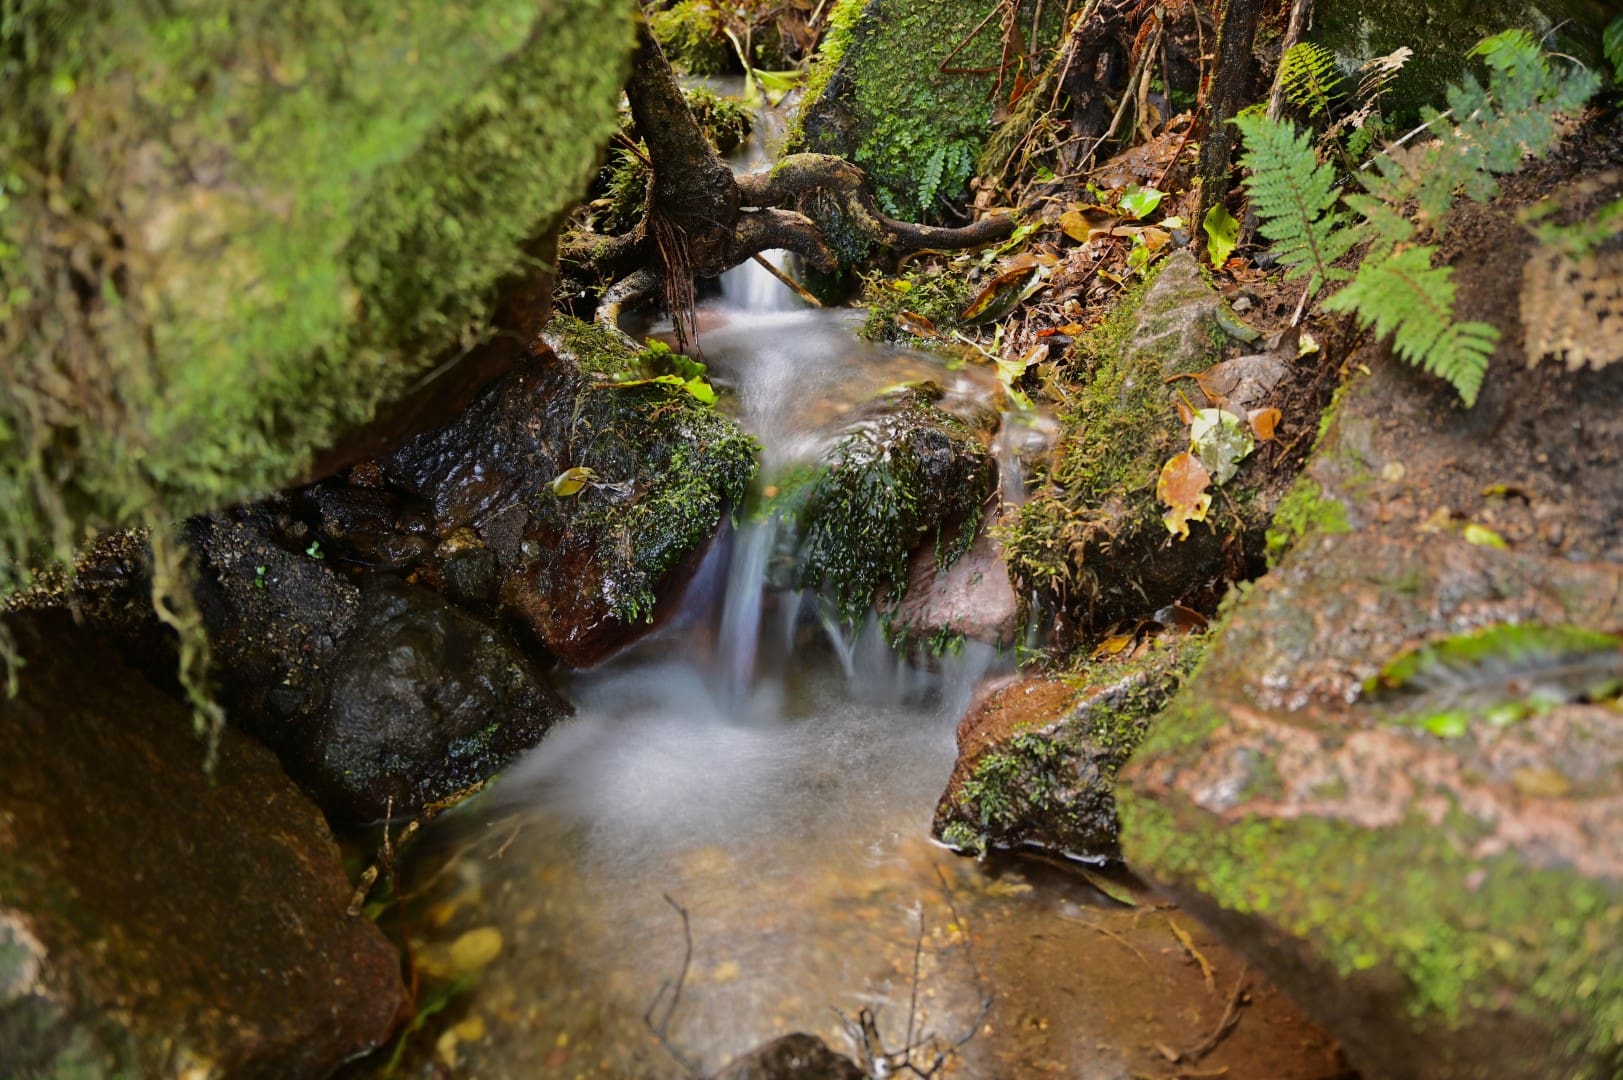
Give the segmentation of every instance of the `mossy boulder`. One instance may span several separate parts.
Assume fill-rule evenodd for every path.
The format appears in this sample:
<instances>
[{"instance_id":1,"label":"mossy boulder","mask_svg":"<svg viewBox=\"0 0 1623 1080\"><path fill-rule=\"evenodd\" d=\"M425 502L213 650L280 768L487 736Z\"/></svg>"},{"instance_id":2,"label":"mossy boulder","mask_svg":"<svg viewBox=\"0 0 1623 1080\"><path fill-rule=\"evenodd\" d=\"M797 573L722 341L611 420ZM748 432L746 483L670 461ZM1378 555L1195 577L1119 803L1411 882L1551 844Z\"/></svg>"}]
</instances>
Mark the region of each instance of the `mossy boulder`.
<instances>
[{"instance_id":1,"label":"mossy boulder","mask_svg":"<svg viewBox=\"0 0 1623 1080\"><path fill-rule=\"evenodd\" d=\"M450 425L416 437L380 464L384 482L410 504L424 506L435 548L420 572L425 584L446 583L448 560L470 549L486 548L494 559L493 611L527 642L575 666L589 666L653 629L671 595L685 582L728 513L740 505L755 468L755 443L729 419L679 385L655 382L654 361L630 350L615 334L595 325L559 316L545 332L546 348L527 358ZM579 484L559 479L577 469Z\"/></svg>"},{"instance_id":2,"label":"mossy boulder","mask_svg":"<svg viewBox=\"0 0 1623 1080\"><path fill-rule=\"evenodd\" d=\"M962 199L998 102L992 96L1004 47L997 20L984 24L985 11L971 5L934 3L929 0L835 0L792 141L797 149L843 156L864 168L882 206L894 216L912 220L935 213L937 198ZM1046 6L1040 28L1040 45L1051 45L1058 37L1062 15L1059 5ZM1023 30L1030 27L1039 4L1022 3L1016 17Z\"/></svg>"},{"instance_id":3,"label":"mossy boulder","mask_svg":"<svg viewBox=\"0 0 1623 1080\"><path fill-rule=\"evenodd\" d=\"M998 423L997 414L981 407L955 412L943 407L944 388L930 381L896 389L869 404L858 418L841 428L819 466L787 484L772 510L791 520L792 586L825 590L844 622L859 626L876 604L892 615L908 590L911 557L927 551L938 569L949 569L973 544L996 484L996 463L988 448Z\"/></svg>"},{"instance_id":4,"label":"mossy boulder","mask_svg":"<svg viewBox=\"0 0 1623 1080\"><path fill-rule=\"evenodd\" d=\"M230 10L190 1L160 7L44 0L7 13L0 76L8 105L0 122L0 348L7 356L0 407L0 589L9 593L44 555L65 559L86 531L142 520L160 524L264 494L307 475L318 452L352 435L390 402L443 403L458 380L439 365L482 340L506 288L517 285L531 305L514 319L520 330L546 307L545 237L589 180L610 133L632 42L633 6L620 0L345 3L317 0Z\"/></svg>"},{"instance_id":5,"label":"mossy boulder","mask_svg":"<svg viewBox=\"0 0 1623 1080\"><path fill-rule=\"evenodd\" d=\"M1235 334L1255 338L1232 314L1186 251L1169 256L1153 279L1118 304L1106 321L1074 345L1069 363L1083 387L1075 405L1062 416L1063 428L1046 479L1003 532L1010 569L1021 594L1035 594L1060 621L1062 647L1080 633L1169 604L1221 568L1235 542L1240 552L1260 550L1275 477L1258 464L1258 454L1243 462L1204 522L1193 524L1186 539L1170 538L1156 490L1162 464L1189 446L1189 428L1179 416L1179 403L1206 404L1195 382L1173 377L1203 371L1222 359Z\"/></svg>"},{"instance_id":6,"label":"mossy boulder","mask_svg":"<svg viewBox=\"0 0 1623 1080\"><path fill-rule=\"evenodd\" d=\"M994 847L1039 846L1082 858L1118 858L1119 834L1114 795L1116 774L1138 745L1156 715L1192 670L1202 650L1196 641L1170 638L1155 642L1143 656L1124 663L1102 662L1078 677L1030 676L1005 684L979 699L958 725L958 762L935 811L932 835L956 849L977 854Z\"/></svg>"},{"instance_id":7,"label":"mossy boulder","mask_svg":"<svg viewBox=\"0 0 1623 1080\"><path fill-rule=\"evenodd\" d=\"M1578 56L1591 67L1604 66L1601 48L1601 30L1615 14L1615 7L1604 0L1514 0L1485 5L1472 0L1329 0L1317 6L1307 39L1335 51L1345 76L1344 90L1356 86L1362 64L1405 47L1414 52L1382 98L1382 110L1402 124L1416 121L1421 106L1445 107L1445 89L1473 67L1465 53L1478 41L1510 28L1526 29L1547 42L1548 48Z\"/></svg>"},{"instance_id":8,"label":"mossy boulder","mask_svg":"<svg viewBox=\"0 0 1623 1080\"><path fill-rule=\"evenodd\" d=\"M0 1074L9 1077L324 1076L387 1038L407 1003L397 953L371 920L346 914L352 890L320 811L291 784L268 751L236 731L223 731L212 778L202 768L207 745L193 730L189 710L125 665L111 644L61 610L20 615L11 623L28 666L18 697L0 696L0 956Z\"/></svg>"},{"instance_id":9,"label":"mossy boulder","mask_svg":"<svg viewBox=\"0 0 1623 1080\"><path fill-rule=\"evenodd\" d=\"M1623 739L1615 696L1623 668L1614 633L1623 625L1623 529L1618 518L1623 368L1575 373L1525 366L1509 331L1479 403L1469 412L1423 375L1384 357L1345 394L1301 483L1295 545L1236 605L1199 674L1169 707L1122 776L1123 845L1128 860L1249 956L1336 1036L1365 1076L1483 1078L1513 1075L1616 1076L1623 1067ZM1504 323L1517 308L1496 296L1515 271L1483 262L1461 273L1465 309Z\"/></svg>"}]
</instances>

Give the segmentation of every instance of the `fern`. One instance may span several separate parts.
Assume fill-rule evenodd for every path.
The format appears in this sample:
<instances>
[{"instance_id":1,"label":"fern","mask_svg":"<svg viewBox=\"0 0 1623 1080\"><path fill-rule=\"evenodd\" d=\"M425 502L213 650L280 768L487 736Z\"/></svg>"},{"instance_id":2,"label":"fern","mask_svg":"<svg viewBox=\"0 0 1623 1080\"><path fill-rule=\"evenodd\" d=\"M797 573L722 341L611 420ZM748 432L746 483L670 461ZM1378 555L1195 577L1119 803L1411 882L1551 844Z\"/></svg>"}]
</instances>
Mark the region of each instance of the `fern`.
<instances>
[{"instance_id":1,"label":"fern","mask_svg":"<svg viewBox=\"0 0 1623 1080\"><path fill-rule=\"evenodd\" d=\"M1348 215L1332 212L1338 200L1332 167L1319 162L1309 138L1288 122L1272 121L1261 115L1242 115L1233 120L1243 134L1248 151L1240 162L1252 172L1245 182L1253 208L1262 220L1258 231L1275 245L1273 251L1279 262L1288 268L1288 279L1309 275L1308 293L1315 293L1325 282L1345 279L1351 275L1331 265L1357 242L1357 231L1345 227Z\"/></svg>"},{"instance_id":2,"label":"fern","mask_svg":"<svg viewBox=\"0 0 1623 1080\"><path fill-rule=\"evenodd\" d=\"M1275 255L1296 277L1308 272L1310 295L1324 283L1351 276L1330 265L1358 242L1371 241L1361 266L1348 285L1324 304L1328 310L1354 313L1361 325L1391 339L1397 355L1453 384L1468 407L1476 401L1499 331L1482 322L1455 323L1452 270L1431 266L1436 247L1418 242L1422 230L1440 235L1444 217L1458 195L1484 201L1498 192L1496 176L1516 169L1525 154L1543 155L1557 140L1556 116L1580 107L1598 87L1598 80L1586 70L1555 70L1529 34L1509 30L1481 42L1470 53L1483 59L1491 75L1486 88L1471 76L1448 90L1448 113L1426 110L1423 118L1436 140L1421 147L1396 147L1377 157L1357 177L1362 190L1339 199L1357 216L1338 212L1333 170L1319 161L1308 139L1290 124L1253 116L1236 118L1248 151L1241 162L1254 172L1246 182L1263 236L1276 243Z\"/></svg>"},{"instance_id":3,"label":"fern","mask_svg":"<svg viewBox=\"0 0 1623 1080\"><path fill-rule=\"evenodd\" d=\"M1392 335L1394 349L1401 358L1438 376L1453 385L1467 406L1475 405L1490 355L1500 335L1497 329L1483 322L1453 322L1454 287L1451 268L1430 266L1434 248L1427 246L1408 247L1383 260L1363 262L1351 283L1324 303L1326 310L1355 313L1361 325L1373 328L1378 336Z\"/></svg>"},{"instance_id":4,"label":"fern","mask_svg":"<svg viewBox=\"0 0 1623 1080\"><path fill-rule=\"evenodd\" d=\"M1286 51L1281 59L1279 77L1282 94L1290 103L1306 111L1308 118L1313 119L1329 110L1331 100L1337 93L1340 81L1335 69L1335 55L1331 50L1310 42L1300 42Z\"/></svg>"}]
</instances>

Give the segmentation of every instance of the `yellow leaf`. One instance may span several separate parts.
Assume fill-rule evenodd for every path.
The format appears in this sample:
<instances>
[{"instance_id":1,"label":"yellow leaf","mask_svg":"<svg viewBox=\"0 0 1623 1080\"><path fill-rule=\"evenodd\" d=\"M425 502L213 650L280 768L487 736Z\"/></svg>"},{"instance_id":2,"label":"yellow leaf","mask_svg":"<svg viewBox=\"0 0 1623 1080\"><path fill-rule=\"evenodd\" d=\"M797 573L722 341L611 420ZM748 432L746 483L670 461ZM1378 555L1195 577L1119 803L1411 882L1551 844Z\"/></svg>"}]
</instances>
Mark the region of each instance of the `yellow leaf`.
<instances>
[{"instance_id":1,"label":"yellow leaf","mask_svg":"<svg viewBox=\"0 0 1623 1080\"><path fill-rule=\"evenodd\" d=\"M1466 525L1463 531L1463 536L1466 541L1475 545L1486 546L1503 550L1508 548L1508 544L1498 533L1491 529L1476 523L1471 523Z\"/></svg>"},{"instance_id":2,"label":"yellow leaf","mask_svg":"<svg viewBox=\"0 0 1623 1080\"><path fill-rule=\"evenodd\" d=\"M578 466L563 471L550 482L550 489L556 497L569 497L578 493L581 489L594 481L596 477L595 471L587 467Z\"/></svg>"},{"instance_id":3,"label":"yellow leaf","mask_svg":"<svg viewBox=\"0 0 1623 1080\"><path fill-rule=\"evenodd\" d=\"M1171 509L1162 519L1170 531L1181 539L1187 539L1189 535L1188 521L1203 521L1213 499L1208 491L1211 481L1210 473L1197 457L1186 451L1175 456L1163 465L1157 485L1157 498Z\"/></svg>"}]
</instances>

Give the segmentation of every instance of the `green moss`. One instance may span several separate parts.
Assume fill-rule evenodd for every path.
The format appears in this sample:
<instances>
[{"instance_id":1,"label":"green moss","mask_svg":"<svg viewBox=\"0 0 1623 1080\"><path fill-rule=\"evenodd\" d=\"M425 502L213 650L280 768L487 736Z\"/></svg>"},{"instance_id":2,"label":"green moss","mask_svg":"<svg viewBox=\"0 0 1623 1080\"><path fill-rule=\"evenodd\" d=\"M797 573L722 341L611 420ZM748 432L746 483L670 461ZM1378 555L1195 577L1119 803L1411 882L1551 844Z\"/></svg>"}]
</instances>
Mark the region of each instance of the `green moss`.
<instances>
[{"instance_id":1,"label":"green moss","mask_svg":"<svg viewBox=\"0 0 1623 1080\"><path fill-rule=\"evenodd\" d=\"M1506 1007L1561 1035L1565 1075L1598 1077L1623 1047L1623 958L1614 945L1623 934L1623 905L1616 889L1565 870L1529 867L1512 855L1475 859L1463 854L1478 839L1453 820L1441 828L1420 819L1377 830L1306 815L1290 820L1254 817L1219 822L1181 801L1170 807L1126 792L1119 799L1128 861L1181 890L1198 893L1229 912L1265 920L1325 957L1343 978L1382 968L1402 979L1408 1019L1419 1031L1471 1021L1491 1025Z\"/></svg>"},{"instance_id":2,"label":"green moss","mask_svg":"<svg viewBox=\"0 0 1623 1080\"><path fill-rule=\"evenodd\" d=\"M961 274L932 268L912 271L893 279L877 272L863 278L862 301L868 311L858 334L865 339L917 345L920 340L898 325L897 316L905 311L925 318L944 334L958 325L958 316L975 296L976 290Z\"/></svg>"},{"instance_id":3,"label":"green moss","mask_svg":"<svg viewBox=\"0 0 1623 1080\"><path fill-rule=\"evenodd\" d=\"M828 454L827 463L799 496L799 527L794 584L801 588L827 587L842 619L853 626L861 623L878 598L885 596L893 610L906 590L910 555L923 541L936 543L939 568L946 569L966 551L977 531L995 476L984 446L967 422L939 408L940 388L929 383L900 390L889 400L878 403L876 416L859 424ZM943 527L953 525L952 542L944 547Z\"/></svg>"},{"instance_id":4,"label":"green moss","mask_svg":"<svg viewBox=\"0 0 1623 1080\"><path fill-rule=\"evenodd\" d=\"M1184 447L1184 431L1167 397L1165 376L1174 372L1199 372L1221 357L1221 338L1213 327L1209 349L1176 356L1150 345L1169 328L1157 318L1142 318L1143 302L1159 271L1153 269L1148 279L1120 297L1105 320L1077 342L1071 355L1071 375L1080 387L1061 417L1062 433L1046 486L1024 505L1002 534L1009 565L1023 591L1035 589L1057 598L1073 592L1089 579L1080 553L1100 540L1090 537L1106 506L1115 505L1125 513L1111 515L1111 526L1119 533L1141 530L1161 538L1165 533L1155 489L1162 463ZM1221 527L1224 519L1214 514L1213 527ZM1175 305L1165 318L1176 318Z\"/></svg>"},{"instance_id":5,"label":"green moss","mask_svg":"<svg viewBox=\"0 0 1623 1080\"><path fill-rule=\"evenodd\" d=\"M1339 500L1324 494L1321 485L1310 474L1300 474L1276 508L1266 535L1266 552L1269 565L1274 566L1297 540L1311 532L1330 534L1347 533L1351 528L1345 505Z\"/></svg>"},{"instance_id":6,"label":"green moss","mask_svg":"<svg viewBox=\"0 0 1623 1080\"><path fill-rule=\"evenodd\" d=\"M706 0L682 0L668 8L648 14L648 27L673 67L689 75L703 76L738 70L738 62L732 45L724 33L726 23L724 10Z\"/></svg>"},{"instance_id":7,"label":"green moss","mask_svg":"<svg viewBox=\"0 0 1623 1080\"><path fill-rule=\"evenodd\" d=\"M631 40L631 9L617 0L537 4L515 0L338 4L322 0L229 11L195 0L163 6L42 1L7 12L0 71L9 104L0 125L0 348L9 356L0 415L0 593L17 587L29 563L50 552L62 559L88 529L171 519L264 494L299 477L312 457L456 349L475 341L489 320L499 281L532 264L524 249L577 198L610 131Z\"/></svg>"},{"instance_id":8,"label":"green moss","mask_svg":"<svg viewBox=\"0 0 1623 1080\"><path fill-rule=\"evenodd\" d=\"M933 3L928 0L837 0L807 88L799 129L790 142L806 150L844 155L865 169L882 206L893 216L911 218L934 213L937 198L962 199L995 105L991 96L1003 47L996 19L975 33L986 12L969 5ZM1062 15L1058 5L1046 5L1040 35L1044 48L1058 37ZM1021 4L1020 26L1030 28L1035 4ZM942 68L981 69L981 73L947 73Z\"/></svg>"}]
</instances>

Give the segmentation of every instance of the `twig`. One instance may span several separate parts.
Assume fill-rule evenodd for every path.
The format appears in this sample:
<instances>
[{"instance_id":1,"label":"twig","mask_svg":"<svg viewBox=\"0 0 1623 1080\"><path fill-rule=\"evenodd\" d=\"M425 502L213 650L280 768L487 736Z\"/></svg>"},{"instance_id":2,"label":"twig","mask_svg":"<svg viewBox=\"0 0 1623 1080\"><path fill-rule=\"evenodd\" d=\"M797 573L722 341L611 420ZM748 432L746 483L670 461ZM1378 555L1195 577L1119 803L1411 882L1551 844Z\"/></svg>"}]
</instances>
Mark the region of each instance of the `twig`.
<instances>
[{"instance_id":1,"label":"twig","mask_svg":"<svg viewBox=\"0 0 1623 1080\"><path fill-rule=\"evenodd\" d=\"M925 923L923 907L921 903L918 914L919 924L913 959L912 982L906 1032L904 1040L904 1053L910 1054L913 1046L913 1034L915 1022L919 982L920 963L925 932Z\"/></svg>"},{"instance_id":2,"label":"twig","mask_svg":"<svg viewBox=\"0 0 1623 1080\"><path fill-rule=\"evenodd\" d=\"M678 1005L690 968L693 950L689 912L668 894L662 894L664 899L679 915L682 921L684 944L684 956L679 974L674 984L669 980L663 981L644 1015L645 1024L665 1051L692 1077L703 1077L703 1071L680 1052L668 1038L668 1027ZM657 1025L653 1019L668 991L672 991L664 1012Z\"/></svg>"},{"instance_id":3,"label":"twig","mask_svg":"<svg viewBox=\"0 0 1623 1080\"><path fill-rule=\"evenodd\" d=\"M1196 961L1200 968L1209 992L1216 993L1216 988L1213 967L1206 957L1195 947L1192 937L1168 915L1167 920L1173 933L1190 957Z\"/></svg>"},{"instance_id":4,"label":"twig","mask_svg":"<svg viewBox=\"0 0 1623 1080\"><path fill-rule=\"evenodd\" d=\"M1227 1004L1221 1020L1211 1034L1194 1047L1183 1051L1174 1051L1163 1045L1157 1047L1170 1064L1198 1061L1218 1046L1238 1025L1245 984L1249 974L1249 965L1243 965Z\"/></svg>"},{"instance_id":5,"label":"twig","mask_svg":"<svg viewBox=\"0 0 1623 1080\"><path fill-rule=\"evenodd\" d=\"M764 268L780 282L793 291L803 300L814 307L819 308L824 307L816 296L795 280L760 254L751 255L752 260Z\"/></svg>"}]
</instances>

